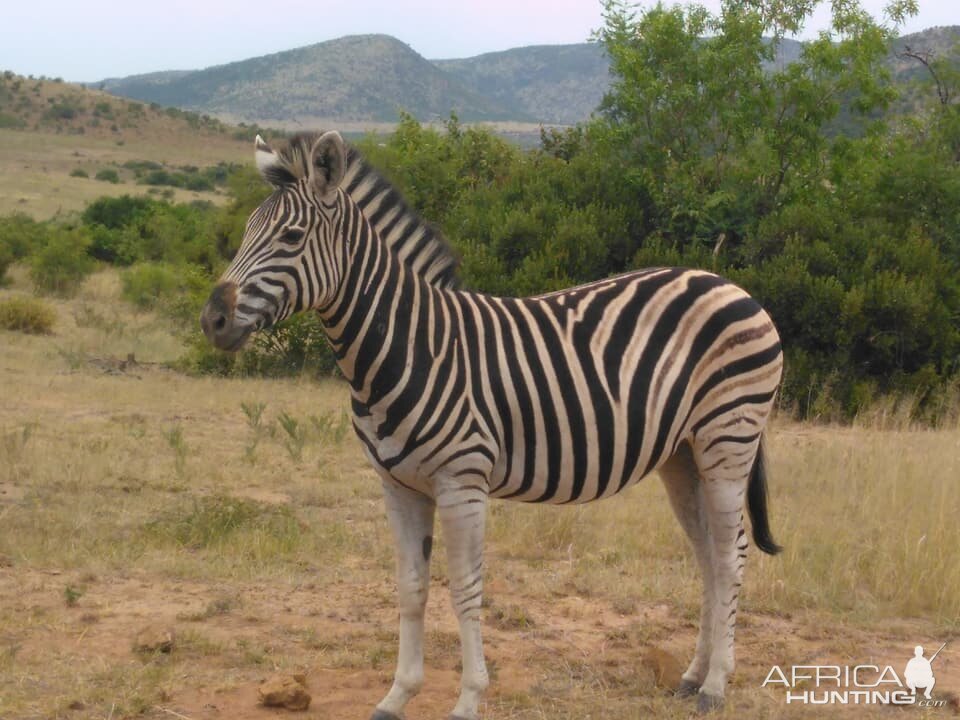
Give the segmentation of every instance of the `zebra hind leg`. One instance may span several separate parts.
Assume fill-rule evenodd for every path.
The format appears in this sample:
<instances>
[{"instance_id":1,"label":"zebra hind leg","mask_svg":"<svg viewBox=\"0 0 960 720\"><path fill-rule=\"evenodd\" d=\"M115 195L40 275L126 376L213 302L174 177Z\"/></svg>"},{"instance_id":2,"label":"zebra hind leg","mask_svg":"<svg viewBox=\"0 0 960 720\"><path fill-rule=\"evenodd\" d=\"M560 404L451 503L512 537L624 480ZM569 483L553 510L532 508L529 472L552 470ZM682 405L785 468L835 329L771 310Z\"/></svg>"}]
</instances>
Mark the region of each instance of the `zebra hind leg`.
<instances>
[{"instance_id":1,"label":"zebra hind leg","mask_svg":"<svg viewBox=\"0 0 960 720\"><path fill-rule=\"evenodd\" d=\"M419 692L424 678L423 657L424 615L429 587L429 563L432 544L435 505L433 499L386 481L383 485L388 516L396 544L397 574L400 622L398 659L394 682L390 690L374 711L371 720L399 720L407 703Z\"/></svg>"},{"instance_id":2,"label":"zebra hind leg","mask_svg":"<svg viewBox=\"0 0 960 720\"><path fill-rule=\"evenodd\" d=\"M714 565L712 561L712 550L702 489L696 465L689 445L685 442L679 449L659 470L663 482L676 517L690 540L702 575L703 589L699 632L693 659L681 678L676 694L680 697L691 697L697 694L706 677L709 666L713 629L713 605Z\"/></svg>"},{"instance_id":3,"label":"zebra hind leg","mask_svg":"<svg viewBox=\"0 0 960 720\"><path fill-rule=\"evenodd\" d=\"M759 435L743 439L731 433L702 444L694 450L696 463L700 470L703 506L706 516L711 560L713 564L713 588L710 611L712 615L709 661L709 668L699 690L698 705L700 712L722 708L727 679L734 669L734 643L738 603L746 558L748 541L744 526L744 507L750 474L759 448Z\"/></svg>"}]
</instances>

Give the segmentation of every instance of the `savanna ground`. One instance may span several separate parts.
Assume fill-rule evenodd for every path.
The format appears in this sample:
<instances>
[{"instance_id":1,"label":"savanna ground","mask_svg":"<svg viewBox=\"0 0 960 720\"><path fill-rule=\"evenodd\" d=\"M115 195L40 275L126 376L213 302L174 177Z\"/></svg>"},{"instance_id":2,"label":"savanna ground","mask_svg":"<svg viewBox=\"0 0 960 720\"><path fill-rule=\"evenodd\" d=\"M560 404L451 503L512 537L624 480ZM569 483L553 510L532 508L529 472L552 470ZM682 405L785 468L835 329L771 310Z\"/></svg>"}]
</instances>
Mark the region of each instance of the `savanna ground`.
<instances>
[{"instance_id":1,"label":"savanna ground","mask_svg":"<svg viewBox=\"0 0 960 720\"><path fill-rule=\"evenodd\" d=\"M0 719L129 717L250 720L275 716L364 720L391 683L397 641L392 547L376 480L347 425L347 395L341 383L186 377L160 365L182 351L163 319L135 313L120 301L118 275L106 271L90 277L75 300L57 301L54 335L0 334ZM774 559L751 550L738 632L738 664L721 718L952 716L960 686L960 434L958 428L916 429L894 412L880 409L854 427L822 427L777 420L769 437L772 524L785 552ZM672 698L651 668L671 655L685 664L694 648L701 586L694 562L657 480L650 478L615 501L575 509L491 504L484 630L492 680L482 715L489 720L683 718L693 715L693 704ZM948 642L935 664L941 709L785 706L782 691L760 688L772 664L891 664L900 673L917 643L931 649ZM409 718L445 719L456 698L459 663L456 629L446 590L440 538L427 616L426 687L409 708ZM302 714L258 707L258 682L274 672L305 672L314 703ZM171 654L139 655L131 650L135 634L147 625L175 628L177 639ZM16 271L0 299L28 292L25 273Z\"/></svg>"}]
</instances>

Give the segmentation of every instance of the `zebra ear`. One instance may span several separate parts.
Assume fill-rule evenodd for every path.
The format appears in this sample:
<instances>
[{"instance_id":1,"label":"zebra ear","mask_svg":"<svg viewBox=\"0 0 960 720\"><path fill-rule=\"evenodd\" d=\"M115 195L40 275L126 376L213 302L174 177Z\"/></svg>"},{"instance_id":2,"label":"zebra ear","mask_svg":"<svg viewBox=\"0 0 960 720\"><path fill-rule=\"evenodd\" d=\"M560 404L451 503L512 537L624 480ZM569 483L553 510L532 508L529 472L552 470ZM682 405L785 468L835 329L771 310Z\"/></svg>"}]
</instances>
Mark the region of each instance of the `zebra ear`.
<instances>
[{"instance_id":1,"label":"zebra ear","mask_svg":"<svg viewBox=\"0 0 960 720\"><path fill-rule=\"evenodd\" d=\"M279 157L258 133L255 140L255 159L257 167L264 180L275 187L280 187L293 181L293 178L288 169L284 167Z\"/></svg>"},{"instance_id":2,"label":"zebra ear","mask_svg":"<svg viewBox=\"0 0 960 720\"><path fill-rule=\"evenodd\" d=\"M346 145L338 131L327 131L315 143L311 151L311 158L309 180L318 195L323 196L333 192L340 184L344 176L346 168Z\"/></svg>"}]
</instances>

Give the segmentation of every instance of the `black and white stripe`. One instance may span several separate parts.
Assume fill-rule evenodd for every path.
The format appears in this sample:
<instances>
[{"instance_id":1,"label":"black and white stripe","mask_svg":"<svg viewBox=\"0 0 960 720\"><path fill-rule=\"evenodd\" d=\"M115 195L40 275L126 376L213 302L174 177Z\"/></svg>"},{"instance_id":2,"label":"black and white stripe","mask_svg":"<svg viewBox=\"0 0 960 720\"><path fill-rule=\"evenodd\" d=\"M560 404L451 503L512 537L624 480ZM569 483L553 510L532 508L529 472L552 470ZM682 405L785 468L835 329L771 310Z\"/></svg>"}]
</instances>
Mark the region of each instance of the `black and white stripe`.
<instances>
[{"instance_id":1,"label":"black and white stripe","mask_svg":"<svg viewBox=\"0 0 960 720\"><path fill-rule=\"evenodd\" d=\"M680 690L699 694L702 708L718 706L733 665L733 633L745 555L744 506L751 512L755 542L766 552L777 552L767 524L761 439L781 376L780 340L767 313L742 289L708 272L676 268L645 269L535 298L502 298L456 289L454 257L436 230L418 219L395 190L334 133L299 135L276 152L257 138L257 164L278 189L250 218L244 243L205 312L204 328L215 326L233 302L223 337L207 332L221 346L233 346L250 332L308 307L318 310L351 391L355 429L371 462L383 478L389 516L397 541L401 613L400 654L395 684L373 717L396 719L422 682L422 631L434 513L438 512L448 544L453 605L459 618L464 656L462 690L453 717L473 720L487 677L479 635L485 507L489 497L539 503L578 504L612 496L659 469L678 517L692 542L704 575L704 603L697 649Z\"/></svg>"}]
</instances>

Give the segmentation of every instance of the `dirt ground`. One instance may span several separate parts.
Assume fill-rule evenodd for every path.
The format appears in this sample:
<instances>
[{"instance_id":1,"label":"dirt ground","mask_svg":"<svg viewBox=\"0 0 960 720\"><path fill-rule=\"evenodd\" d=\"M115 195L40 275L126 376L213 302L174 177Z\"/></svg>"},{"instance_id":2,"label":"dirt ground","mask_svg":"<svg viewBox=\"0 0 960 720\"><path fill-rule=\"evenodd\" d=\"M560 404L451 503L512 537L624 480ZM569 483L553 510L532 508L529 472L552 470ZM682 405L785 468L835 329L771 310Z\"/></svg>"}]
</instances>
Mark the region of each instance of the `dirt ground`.
<instances>
[{"instance_id":1,"label":"dirt ground","mask_svg":"<svg viewBox=\"0 0 960 720\"><path fill-rule=\"evenodd\" d=\"M35 671L17 679L30 694L44 694L44 664L54 657L57 665L103 668L114 674L155 664L182 666L168 674L154 703L144 708L142 717L255 720L280 717L365 720L391 683L396 619L393 583L388 577L369 583L339 581L320 589L307 585L159 580L139 573L94 577L75 576L70 570L5 567L0 570L0 605L20 626L0 642L18 645L17 660ZM493 678L484 718L583 717L686 717L694 714L691 702L669 698L668 690L656 686L648 651L654 646L683 662L693 650L695 623L678 617L670 603L641 605L628 615L616 611L608 601L571 595L546 601L526 594L507 568L504 580L490 582L484 640ZM932 647L936 639L925 637L922 624L906 622L870 631L845 628L842 633L849 656L837 656L836 631L811 619L743 613L738 634L739 665L728 693L727 717L870 717L923 712L914 708L800 708L785 706L780 692L759 689L772 664L891 664L899 673L918 641ZM424 691L409 705L409 718L445 718L457 696L459 661L455 625L444 588L434 585L428 608L427 670ZM257 686L277 668L304 672L314 702L301 714L259 706ZM946 717L959 714L954 693L960 686L958 651L948 646L936 662L937 693L947 706L925 711L925 716ZM172 655L138 656L130 649L135 634L148 625L175 629L177 641ZM81 694L62 703L69 711L57 717L92 717ZM206 618L210 604L223 597L233 598L237 608ZM63 601L64 585L84 585L85 593L72 608ZM523 607L523 619L513 619L497 609ZM263 652L263 662L242 655Z\"/></svg>"}]
</instances>

